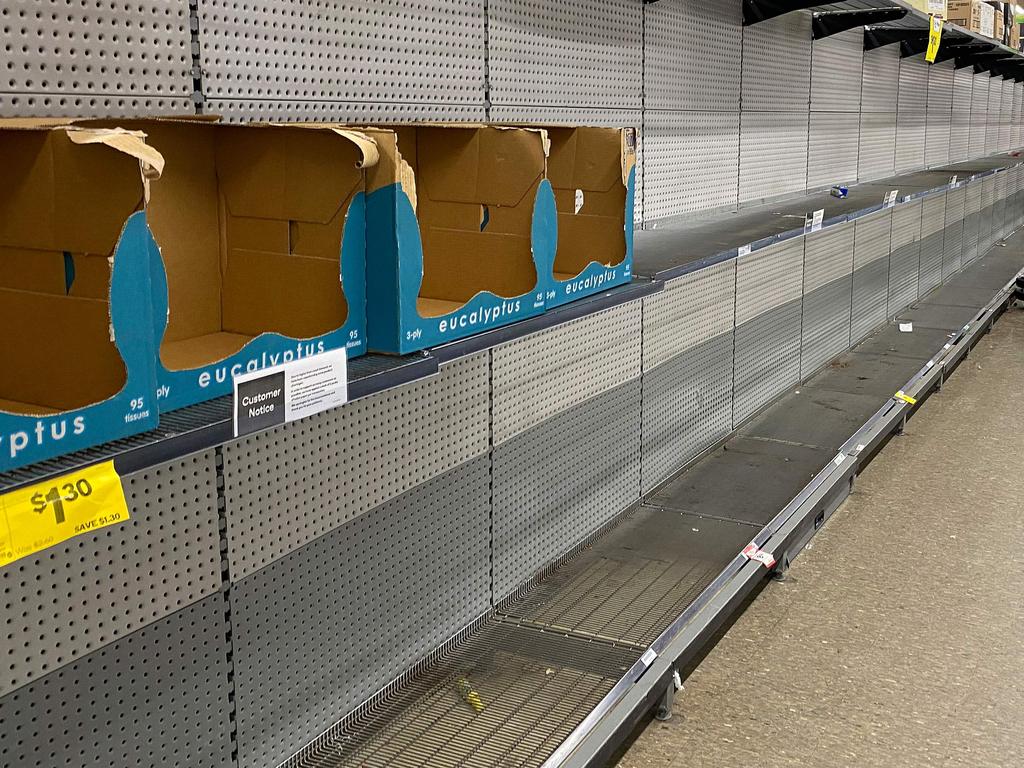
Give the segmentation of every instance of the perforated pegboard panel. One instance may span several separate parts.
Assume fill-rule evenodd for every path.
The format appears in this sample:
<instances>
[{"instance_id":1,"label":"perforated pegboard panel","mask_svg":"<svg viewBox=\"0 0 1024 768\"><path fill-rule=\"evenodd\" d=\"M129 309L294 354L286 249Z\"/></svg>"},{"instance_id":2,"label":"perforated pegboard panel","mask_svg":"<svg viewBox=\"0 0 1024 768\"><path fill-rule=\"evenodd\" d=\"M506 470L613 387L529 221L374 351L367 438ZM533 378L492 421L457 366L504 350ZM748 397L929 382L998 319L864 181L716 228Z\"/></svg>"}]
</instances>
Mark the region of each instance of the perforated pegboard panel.
<instances>
[{"instance_id":1,"label":"perforated pegboard panel","mask_svg":"<svg viewBox=\"0 0 1024 768\"><path fill-rule=\"evenodd\" d=\"M897 134L895 167L896 173L902 173L917 170L923 167L925 163L926 123L926 114L922 112L901 112L897 116Z\"/></svg>"},{"instance_id":2,"label":"perforated pegboard panel","mask_svg":"<svg viewBox=\"0 0 1024 768\"><path fill-rule=\"evenodd\" d=\"M641 399L641 382L636 379L549 419L493 449L493 597L497 603L630 505L639 500Z\"/></svg>"},{"instance_id":3,"label":"perforated pegboard panel","mask_svg":"<svg viewBox=\"0 0 1024 768\"><path fill-rule=\"evenodd\" d=\"M965 188L965 215L963 237L962 263L965 265L973 261L978 255L980 216L981 192L981 184L977 182L971 182Z\"/></svg>"},{"instance_id":4,"label":"perforated pegboard panel","mask_svg":"<svg viewBox=\"0 0 1024 768\"><path fill-rule=\"evenodd\" d=\"M708 338L646 373L643 380L642 471L642 492L646 494L673 473L730 433L732 427L733 331L732 327L725 333Z\"/></svg>"},{"instance_id":5,"label":"perforated pegboard panel","mask_svg":"<svg viewBox=\"0 0 1024 768\"><path fill-rule=\"evenodd\" d=\"M365 700L490 608L490 460L482 455L403 494L294 551L231 587L231 597L238 732L239 764L250 768L272 768L318 736Z\"/></svg>"},{"instance_id":6,"label":"perforated pegboard panel","mask_svg":"<svg viewBox=\"0 0 1024 768\"><path fill-rule=\"evenodd\" d=\"M987 113L986 136L985 140L986 146L986 153L994 153L999 151L999 138L1001 119L1002 82L1002 76L991 78L989 86Z\"/></svg>"},{"instance_id":7,"label":"perforated pegboard panel","mask_svg":"<svg viewBox=\"0 0 1024 768\"><path fill-rule=\"evenodd\" d=\"M386 113L400 112L402 104L484 105L484 7L478 0L381 0L371 3L328 0L199 0L199 43L205 96L236 115L248 109L258 117L281 114L300 119L326 118L359 119L365 112L326 104L391 103ZM412 109L405 119L418 117Z\"/></svg>"},{"instance_id":8,"label":"perforated pegboard panel","mask_svg":"<svg viewBox=\"0 0 1024 768\"><path fill-rule=\"evenodd\" d=\"M735 311L736 261L730 260L686 275L667 282L663 291L643 299L643 369L645 373L685 351L706 341L731 331L734 325Z\"/></svg>"},{"instance_id":9,"label":"perforated pegboard panel","mask_svg":"<svg viewBox=\"0 0 1024 768\"><path fill-rule=\"evenodd\" d=\"M810 104L811 111L850 112L859 112L861 107L862 71L864 52L864 32L861 26L813 41L812 46Z\"/></svg>"},{"instance_id":10,"label":"perforated pegboard panel","mask_svg":"<svg viewBox=\"0 0 1024 768\"><path fill-rule=\"evenodd\" d=\"M918 287L920 260L920 248L922 209L923 200L916 200L896 207L893 211L889 279L889 293L887 315L893 316L918 298Z\"/></svg>"},{"instance_id":11,"label":"perforated pegboard panel","mask_svg":"<svg viewBox=\"0 0 1024 768\"><path fill-rule=\"evenodd\" d=\"M641 301L633 301L494 348L492 352L492 431L494 444L499 444L560 412L641 376Z\"/></svg>"},{"instance_id":12,"label":"perforated pegboard panel","mask_svg":"<svg viewBox=\"0 0 1024 768\"><path fill-rule=\"evenodd\" d=\"M0 117L63 116L115 116L192 113L191 45L188 3L177 0L150 0L74 2L63 0L21 0L0 6L0 17L6 42L4 75L0 83Z\"/></svg>"},{"instance_id":13,"label":"perforated pegboard panel","mask_svg":"<svg viewBox=\"0 0 1024 768\"><path fill-rule=\"evenodd\" d=\"M973 68L965 67L954 71L954 80L952 94L952 104L949 149L950 162L960 162L969 158L972 94L974 80Z\"/></svg>"},{"instance_id":14,"label":"perforated pegboard panel","mask_svg":"<svg viewBox=\"0 0 1024 768\"><path fill-rule=\"evenodd\" d=\"M995 182L994 176L987 176L981 180L981 204L979 216L979 228L978 255L983 256L994 243L993 234L993 217Z\"/></svg>"},{"instance_id":15,"label":"perforated pegboard panel","mask_svg":"<svg viewBox=\"0 0 1024 768\"><path fill-rule=\"evenodd\" d=\"M999 135L1000 147L1001 150L1006 151L1010 149L1013 143L1012 138L1014 126L1012 122L1013 118L1013 104L1015 85L1015 80L1008 78L1003 81L1002 91L1000 133Z\"/></svg>"},{"instance_id":16,"label":"perforated pegboard panel","mask_svg":"<svg viewBox=\"0 0 1024 768\"><path fill-rule=\"evenodd\" d=\"M855 225L842 224L805 237L802 338L801 345L801 378L806 378L829 360L848 348L850 344L852 289L852 273L854 258Z\"/></svg>"},{"instance_id":17,"label":"perforated pegboard panel","mask_svg":"<svg viewBox=\"0 0 1024 768\"><path fill-rule=\"evenodd\" d=\"M797 299L777 307L737 326L735 339L733 421L734 428L738 427L752 415L798 382L800 378L801 324L801 300Z\"/></svg>"},{"instance_id":18,"label":"perforated pegboard panel","mask_svg":"<svg viewBox=\"0 0 1024 768\"><path fill-rule=\"evenodd\" d=\"M806 111L809 105L811 46L811 14L800 11L781 15L760 23L743 27L742 70L742 110L777 111Z\"/></svg>"},{"instance_id":19,"label":"perforated pegboard panel","mask_svg":"<svg viewBox=\"0 0 1024 768\"><path fill-rule=\"evenodd\" d=\"M932 65L927 68L927 111L930 115L952 113L953 98L954 62L950 60Z\"/></svg>"},{"instance_id":20,"label":"perforated pegboard panel","mask_svg":"<svg viewBox=\"0 0 1024 768\"><path fill-rule=\"evenodd\" d=\"M723 3L719 0L662 0L645 8L644 103L647 109L739 111L740 105L740 52L742 37L741 2Z\"/></svg>"},{"instance_id":21,"label":"perforated pegboard panel","mask_svg":"<svg viewBox=\"0 0 1024 768\"><path fill-rule=\"evenodd\" d=\"M1007 232L1006 209L1007 182L1008 176L1006 171L996 174L995 179L995 185L993 209L993 240L1000 240L1006 236Z\"/></svg>"},{"instance_id":22,"label":"perforated pegboard panel","mask_svg":"<svg viewBox=\"0 0 1024 768\"><path fill-rule=\"evenodd\" d=\"M679 216L685 213L734 205L737 200L739 161L739 112L681 112L645 111L644 119L645 168L644 173L644 215L647 222Z\"/></svg>"},{"instance_id":23,"label":"perforated pegboard panel","mask_svg":"<svg viewBox=\"0 0 1024 768\"><path fill-rule=\"evenodd\" d=\"M988 115L989 84L991 77L986 73L979 73L973 75L974 81L972 91L971 120L969 151L969 158L975 158L986 155L986 139Z\"/></svg>"},{"instance_id":24,"label":"perforated pegboard panel","mask_svg":"<svg viewBox=\"0 0 1024 768\"><path fill-rule=\"evenodd\" d=\"M810 112L807 184L808 189L815 189L842 182L851 183L857 180L859 144L860 134L859 127L860 113L824 112Z\"/></svg>"},{"instance_id":25,"label":"perforated pegboard panel","mask_svg":"<svg viewBox=\"0 0 1024 768\"><path fill-rule=\"evenodd\" d=\"M737 259L736 325L740 325L778 306L801 298L803 282L804 237L795 237L758 250Z\"/></svg>"},{"instance_id":26,"label":"perforated pegboard panel","mask_svg":"<svg viewBox=\"0 0 1024 768\"><path fill-rule=\"evenodd\" d=\"M945 113L938 115L929 112L927 120L925 150L925 167L932 168L942 166L950 163L950 145L952 129L951 120L951 114Z\"/></svg>"},{"instance_id":27,"label":"perforated pegboard panel","mask_svg":"<svg viewBox=\"0 0 1024 768\"><path fill-rule=\"evenodd\" d=\"M898 82L897 111L904 112L925 113L927 109L928 97L928 73L929 67L922 57L910 57L900 59Z\"/></svg>"},{"instance_id":28,"label":"perforated pegboard panel","mask_svg":"<svg viewBox=\"0 0 1024 768\"><path fill-rule=\"evenodd\" d=\"M888 283L892 217L892 211L888 210L858 219L855 223L853 290L851 326L851 343L855 343L876 327L885 321L887 308Z\"/></svg>"},{"instance_id":29,"label":"perforated pegboard panel","mask_svg":"<svg viewBox=\"0 0 1024 768\"><path fill-rule=\"evenodd\" d=\"M643 50L643 6L632 0L565 0L556 4L543 0L489 0L487 5L490 96L493 104L640 109L642 102Z\"/></svg>"},{"instance_id":30,"label":"perforated pegboard panel","mask_svg":"<svg viewBox=\"0 0 1024 768\"><path fill-rule=\"evenodd\" d=\"M214 453L206 452L125 476L123 484L130 514L129 521L76 537L0 568L5 620L1 636L5 660L0 674L0 696L58 669L221 589L221 564Z\"/></svg>"},{"instance_id":31,"label":"perforated pegboard panel","mask_svg":"<svg viewBox=\"0 0 1024 768\"><path fill-rule=\"evenodd\" d=\"M944 280L960 269L962 264L965 203L966 188L947 191L946 202L944 241L941 279Z\"/></svg>"},{"instance_id":32,"label":"perforated pegboard panel","mask_svg":"<svg viewBox=\"0 0 1024 768\"><path fill-rule=\"evenodd\" d=\"M900 53L898 45L890 45L863 52L862 102L861 109L865 112L896 112L897 106L900 65Z\"/></svg>"},{"instance_id":33,"label":"perforated pegboard panel","mask_svg":"<svg viewBox=\"0 0 1024 768\"><path fill-rule=\"evenodd\" d=\"M325 122L370 123L374 124L419 121L468 121L483 122L486 118L485 105L459 105L443 104L427 105L384 102L346 102L282 100L206 99L204 108L207 113L218 115L227 122L247 122L252 121L275 122Z\"/></svg>"},{"instance_id":34,"label":"perforated pegboard panel","mask_svg":"<svg viewBox=\"0 0 1024 768\"><path fill-rule=\"evenodd\" d=\"M858 180L863 181L885 178L895 175L896 130L897 113L893 112L862 112L860 116L860 130L858 168Z\"/></svg>"},{"instance_id":35,"label":"perforated pegboard panel","mask_svg":"<svg viewBox=\"0 0 1024 768\"><path fill-rule=\"evenodd\" d=\"M634 223L640 225L643 221L644 173L644 141L642 127L644 114L639 110L605 110L594 108L511 106L492 106L489 112L490 120L497 122L522 122L536 124L603 126L608 127L632 127L636 129L636 166L634 196Z\"/></svg>"},{"instance_id":36,"label":"perforated pegboard panel","mask_svg":"<svg viewBox=\"0 0 1024 768\"><path fill-rule=\"evenodd\" d=\"M1013 88L1013 95L1012 116L1011 120L1013 127L1013 131L1011 136L1012 148L1016 149L1024 146L1024 112L1024 83L1016 83Z\"/></svg>"},{"instance_id":37,"label":"perforated pegboard panel","mask_svg":"<svg viewBox=\"0 0 1024 768\"><path fill-rule=\"evenodd\" d=\"M922 207L922 235L920 255L919 295L923 296L941 283L944 242L945 220L945 192L924 199Z\"/></svg>"},{"instance_id":38,"label":"perforated pegboard panel","mask_svg":"<svg viewBox=\"0 0 1024 768\"><path fill-rule=\"evenodd\" d=\"M739 191L739 202L746 202L775 197L803 190L806 186L808 153L808 112L759 112L744 110L741 115Z\"/></svg>"},{"instance_id":39,"label":"perforated pegboard panel","mask_svg":"<svg viewBox=\"0 0 1024 768\"><path fill-rule=\"evenodd\" d=\"M238 580L304 544L390 499L487 451L489 440L489 353L482 353L445 365L437 376L349 403L343 407L230 443L223 448L229 564L233 581Z\"/></svg>"},{"instance_id":40,"label":"perforated pegboard panel","mask_svg":"<svg viewBox=\"0 0 1024 768\"><path fill-rule=\"evenodd\" d=\"M226 605L222 594L217 593L127 635L1 698L0 715L4 735L0 747L0 766L16 768L235 768L232 756L227 648Z\"/></svg>"}]
</instances>

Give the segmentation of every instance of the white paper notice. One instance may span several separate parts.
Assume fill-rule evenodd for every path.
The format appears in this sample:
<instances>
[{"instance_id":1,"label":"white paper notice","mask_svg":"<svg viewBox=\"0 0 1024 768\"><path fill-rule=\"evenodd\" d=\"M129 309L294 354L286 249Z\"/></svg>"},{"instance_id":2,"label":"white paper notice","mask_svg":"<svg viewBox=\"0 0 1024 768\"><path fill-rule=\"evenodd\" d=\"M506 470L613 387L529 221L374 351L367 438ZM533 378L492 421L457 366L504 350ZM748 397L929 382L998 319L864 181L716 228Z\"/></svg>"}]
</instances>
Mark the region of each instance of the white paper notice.
<instances>
[{"instance_id":1,"label":"white paper notice","mask_svg":"<svg viewBox=\"0 0 1024 768\"><path fill-rule=\"evenodd\" d=\"M574 213L577 214L580 212L584 204L584 193L582 189L577 189L575 193L575 200Z\"/></svg>"},{"instance_id":2,"label":"white paper notice","mask_svg":"<svg viewBox=\"0 0 1024 768\"><path fill-rule=\"evenodd\" d=\"M344 404L347 400L347 355L345 349L337 349L253 372L239 375L234 378L234 436L247 434L306 417Z\"/></svg>"},{"instance_id":3,"label":"white paper notice","mask_svg":"<svg viewBox=\"0 0 1024 768\"><path fill-rule=\"evenodd\" d=\"M885 196L885 203L886 207L892 207L895 205L897 196L898 194L898 190L892 190Z\"/></svg>"},{"instance_id":4,"label":"white paper notice","mask_svg":"<svg viewBox=\"0 0 1024 768\"><path fill-rule=\"evenodd\" d=\"M824 216L824 209L819 209L810 214L807 215L805 222L805 228L811 232L818 232L822 227Z\"/></svg>"},{"instance_id":5,"label":"white paper notice","mask_svg":"<svg viewBox=\"0 0 1024 768\"><path fill-rule=\"evenodd\" d=\"M746 256L750 254L752 249L750 244L749 244L738 247L738 256L742 257Z\"/></svg>"},{"instance_id":6,"label":"white paper notice","mask_svg":"<svg viewBox=\"0 0 1024 768\"><path fill-rule=\"evenodd\" d=\"M909 333L913 332L913 322L900 322L899 325L899 331L905 333Z\"/></svg>"}]
</instances>

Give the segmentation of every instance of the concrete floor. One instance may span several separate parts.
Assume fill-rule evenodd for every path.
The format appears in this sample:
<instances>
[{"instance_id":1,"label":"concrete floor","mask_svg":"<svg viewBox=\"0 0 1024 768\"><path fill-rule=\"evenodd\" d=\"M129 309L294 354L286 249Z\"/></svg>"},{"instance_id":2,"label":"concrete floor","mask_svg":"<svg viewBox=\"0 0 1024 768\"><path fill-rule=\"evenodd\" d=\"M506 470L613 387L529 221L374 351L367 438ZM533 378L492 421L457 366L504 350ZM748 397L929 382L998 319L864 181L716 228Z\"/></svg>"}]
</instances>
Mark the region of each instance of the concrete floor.
<instances>
[{"instance_id":1,"label":"concrete floor","mask_svg":"<svg viewBox=\"0 0 1024 768\"><path fill-rule=\"evenodd\" d=\"M1024 759L1024 310L1008 313L910 423L905 436L894 438L858 479L853 494L795 563L786 581L770 583L690 677L668 723L651 722L621 759L619 768L732 768L743 765L808 767L1012 766Z\"/></svg>"}]
</instances>

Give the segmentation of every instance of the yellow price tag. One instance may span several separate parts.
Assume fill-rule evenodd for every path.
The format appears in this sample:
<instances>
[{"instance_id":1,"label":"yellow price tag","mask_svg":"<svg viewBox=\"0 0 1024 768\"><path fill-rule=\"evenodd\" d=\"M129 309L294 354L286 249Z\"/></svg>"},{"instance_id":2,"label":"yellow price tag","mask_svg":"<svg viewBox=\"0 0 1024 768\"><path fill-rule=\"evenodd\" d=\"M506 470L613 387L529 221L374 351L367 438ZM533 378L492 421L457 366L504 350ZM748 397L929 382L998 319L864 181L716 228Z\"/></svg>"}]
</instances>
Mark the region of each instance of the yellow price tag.
<instances>
[{"instance_id":1,"label":"yellow price tag","mask_svg":"<svg viewBox=\"0 0 1024 768\"><path fill-rule=\"evenodd\" d=\"M77 536L127 521L130 517L121 482L111 460L52 479L0 495L0 567Z\"/></svg>"},{"instance_id":2,"label":"yellow price tag","mask_svg":"<svg viewBox=\"0 0 1024 768\"><path fill-rule=\"evenodd\" d=\"M943 17L936 15L930 16L929 36L928 45L925 58L928 63L934 63L941 44L941 38L943 26Z\"/></svg>"},{"instance_id":3,"label":"yellow price tag","mask_svg":"<svg viewBox=\"0 0 1024 768\"><path fill-rule=\"evenodd\" d=\"M916 399L906 394L901 390L894 395L894 399L900 400L909 404L914 405L918 402Z\"/></svg>"}]
</instances>

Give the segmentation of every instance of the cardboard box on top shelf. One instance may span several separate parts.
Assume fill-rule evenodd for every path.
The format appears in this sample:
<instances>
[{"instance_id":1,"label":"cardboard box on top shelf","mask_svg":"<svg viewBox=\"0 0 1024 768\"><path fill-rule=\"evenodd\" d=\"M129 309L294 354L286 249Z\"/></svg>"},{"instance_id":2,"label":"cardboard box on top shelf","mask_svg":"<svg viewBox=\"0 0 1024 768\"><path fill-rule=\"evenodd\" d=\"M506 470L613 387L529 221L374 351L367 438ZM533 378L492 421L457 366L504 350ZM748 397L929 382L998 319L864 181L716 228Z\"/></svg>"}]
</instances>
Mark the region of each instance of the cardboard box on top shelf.
<instances>
[{"instance_id":1,"label":"cardboard box on top shelf","mask_svg":"<svg viewBox=\"0 0 1024 768\"><path fill-rule=\"evenodd\" d=\"M1005 22L1002 8L997 6L993 6L994 16L994 29L993 36L997 41L1002 42L1004 38L1005 26Z\"/></svg>"},{"instance_id":2,"label":"cardboard box on top shelf","mask_svg":"<svg viewBox=\"0 0 1024 768\"><path fill-rule=\"evenodd\" d=\"M546 295L547 308L561 305L630 281L632 277L636 148L635 128L620 128L545 126L551 144L547 174L555 196L557 212L557 249Z\"/></svg>"},{"instance_id":3,"label":"cardboard box on top shelf","mask_svg":"<svg viewBox=\"0 0 1024 768\"><path fill-rule=\"evenodd\" d=\"M981 0L948 0L948 21L985 36L994 38L995 32L995 9Z\"/></svg>"},{"instance_id":4,"label":"cardboard box on top shelf","mask_svg":"<svg viewBox=\"0 0 1024 768\"><path fill-rule=\"evenodd\" d=\"M0 472L151 429L158 424L154 362L154 315L151 302L150 263L156 249L146 225L145 208L151 181L159 176L164 161L141 134L115 129L82 129L45 121L0 120L0 160L5 182L0 188L0 330L4 336L0 366Z\"/></svg>"},{"instance_id":5,"label":"cardboard box on top shelf","mask_svg":"<svg viewBox=\"0 0 1024 768\"><path fill-rule=\"evenodd\" d=\"M947 0L909 0L909 4L913 7L929 15L938 15L946 18L948 13L947 4ZM953 3L955 0L951 0Z\"/></svg>"},{"instance_id":6,"label":"cardboard box on top shelf","mask_svg":"<svg viewBox=\"0 0 1024 768\"><path fill-rule=\"evenodd\" d=\"M365 169L376 163L376 146L365 134L336 127L221 124L213 120L122 120L120 124L143 131L166 159L164 174L154 189L146 217L159 250L153 265L154 310L167 324L158 334L157 389L160 410L165 412L231 393L234 376L305 358L325 351L344 348L350 357L365 353Z\"/></svg>"},{"instance_id":7,"label":"cardboard box on top shelf","mask_svg":"<svg viewBox=\"0 0 1024 768\"><path fill-rule=\"evenodd\" d=\"M423 125L367 129L378 144L381 161L368 173L367 222L367 331L371 350L400 355L459 339L543 312L557 245L555 200L546 175L549 141L544 130L478 125Z\"/></svg>"},{"instance_id":8,"label":"cardboard box on top shelf","mask_svg":"<svg viewBox=\"0 0 1024 768\"><path fill-rule=\"evenodd\" d=\"M1010 26L1010 39L1009 45L1016 50L1020 50L1020 25L1015 21Z\"/></svg>"}]
</instances>

